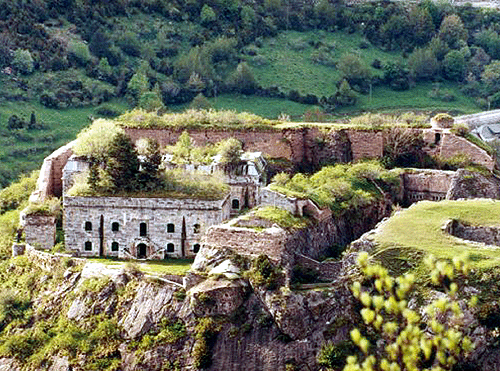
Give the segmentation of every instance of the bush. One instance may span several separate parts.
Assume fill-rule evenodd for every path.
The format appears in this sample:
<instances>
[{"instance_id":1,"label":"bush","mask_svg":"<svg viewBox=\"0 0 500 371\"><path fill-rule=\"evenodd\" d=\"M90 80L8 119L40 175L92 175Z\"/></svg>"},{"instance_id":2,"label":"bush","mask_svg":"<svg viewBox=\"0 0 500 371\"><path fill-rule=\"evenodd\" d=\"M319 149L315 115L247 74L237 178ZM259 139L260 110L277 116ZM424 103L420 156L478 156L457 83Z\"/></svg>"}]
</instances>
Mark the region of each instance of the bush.
<instances>
[{"instance_id":1,"label":"bush","mask_svg":"<svg viewBox=\"0 0 500 371\"><path fill-rule=\"evenodd\" d=\"M31 74L34 70L34 61L29 50L17 49L14 53L12 64L15 70L22 74L26 75Z\"/></svg>"},{"instance_id":2,"label":"bush","mask_svg":"<svg viewBox=\"0 0 500 371\"><path fill-rule=\"evenodd\" d=\"M27 215L35 215L52 216L56 216L56 217L60 214L61 210L61 204L59 198L46 198L43 202L37 203L32 202L28 204L28 207L23 211Z\"/></svg>"},{"instance_id":3,"label":"bush","mask_svg":"<svg viewBox=\"0 0 500 371\"><path fill-rule=\"evenodd\" d=\"M74 60L78 65L85 66L90 62L91 58L90 52L87 44L81 42L75 41L71 41L68 46L68 56Z\"/></svg>"},{"instance_id":4,"label":"bush","mask_svg":"<svg viewBox=\"0 0 500 371\"><path fill-rule=\"evenodd\" d=\"M468 270L468 262L459 258L453 258L453 263L443 261L437 262L431 255L425 259L430 269L431 283L446 293L425 307L425 314L427 318L425 322L417 311L408 307L408 298L415 284L415 276L408 273L397 278L391 277L386 268L376 265L369 265L368 253L360 253L358 257L358 266L364 276L363 282L369 286L364 288L359 280L353 284L351 290L362 306L360 313L365 325L378 335L379 341L372 343L357 329L351 330L351 338L364 355L365 362L358 361L358 356L349 356L344 371L360 370L363 363L364 368L388 370L420 370L432 366L437 367L441 370L449 370L458 362L459 358L472 350L473 345L469 337L464 335L460 328L463 323L463 309L458 301L458 285L451 280L458 275L464 276ZM477 299L473 298L469 303L471 307Z\"/></svg>"},{"instance_id":5,"label":"bush","mask_svg":"<svg viewBox=\"0 0 500 371\"><path fill-rule=\"evenodd\" d=\"M470 129L467 124L463 123L455 123L452 128L451 131L453 133L459 136L466 137L468 133L469 135Z\"/></svg>"},{"instance_id":6,"label":"bush","mask_svg":"<svg viewBox=\"0 0 500 371\"><path fill-rule=\"evenodd\" d=\"M283 282L284 276L282 271L277 267L275 267L269 259L267 255L260 255L253 261L252 268L249 274L251 280L255 285L264 287L267 290L274 290L278 288Z\"/></svg>"},{"instance_id":7,"label":"bush","mask_svg":"<svg viewBox=\"0 0 500 371\"><path fill-rule=\"evenodd\" d=\"M208 109L212 107L211 103L210 102L202 93L199 93L192 101L189 106L190 109L200 110L204 109Z\"/></svg>"}]
</instances>

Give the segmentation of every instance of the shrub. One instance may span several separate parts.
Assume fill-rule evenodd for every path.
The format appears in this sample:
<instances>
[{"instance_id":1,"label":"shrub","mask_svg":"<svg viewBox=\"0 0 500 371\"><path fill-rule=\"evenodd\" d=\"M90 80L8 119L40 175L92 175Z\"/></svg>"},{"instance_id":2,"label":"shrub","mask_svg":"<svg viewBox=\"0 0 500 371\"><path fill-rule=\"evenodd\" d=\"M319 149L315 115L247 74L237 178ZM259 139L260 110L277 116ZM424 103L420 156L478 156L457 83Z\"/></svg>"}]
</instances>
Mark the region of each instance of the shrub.
<instances>
[{"instance_id":1,"label":"shrub","mask_svg":"<svg viewBox=\"0 0 500 371\"><path fill-rule=\"evenodd\" d=\"M470 129L467 124L463 123L455 123L452 128L451 131L453 133L459 136L465 137L470 131Z\"/></svg>"},{"instance_id":2,"label":"shrub","mask_svg":"<svg viewBox=\"0 0 500 371\"><path fill-rule=\"evenodd\" d=\"M452 263L443 261L437 262L431 255L425 260L430 269L430 277L433 285L440 287L447 294L427 305L425 309L427 320L423 322L421 315L416 311L408 307L408 297L415 283L415 276L408 273L397 278L390 277L387 269L377 265L369 265L368 253L360 253L357 262L368 286L364 288L359 281L354 283L351 290L363 307L360 312L365 325L377 333L382 340L372 344L358 329L351 330L351 338L364 355L365 362L358 361L358 356L349 356L344 371L360 370L362 363L364 368L388 370L420 370L432 366L450 370L459 358L474 348L471 339L460 330L460 326L463 322L463 311L458 302L458 285L452 281L455 276L467 274L468 264L464 259L454 258ZM473 298L468 304L472 306L477 299Z\"/></svg>"},{"instance_id":3,"label":"shrub","mask_svg":"<svg viewBox=\"0 0 500 371\"><path fill-rule=\"evenodd\" d=\"M90 62L91 58L90 52L87 44L77 41L71 41L68 46L68 53L69 57L75 59L76 63L82 66L86 65Z\"/></svg>"},{"instance_id":4,"label":"shrub","mask_svg":"<svg viewBox=\"0 0 500 371\"><path fill-rule=\"evenodd\" d=\"M201 93L199 93L192 101L189 106L190 109L200 110L203 109L208 109L212 107L212 106L209 100Z\"/></svg>"},{"instance_id":5,"label":"shrub","mask_svg":"<svg viewBox=\"0 0 500 371\"><path fill-rule=\"evenodd\" d=\"M205 4L204 4L201 10L200 15L201 24L208 25L216 21L217 17L215 12L209 5Z\"/></svg>"},{"instance_id":6,"label":"shrub","mask_svg":"<svg viewBox=\"0 0 500 371\"><path fill-rule=\"evenodd\" d=\"M43 202L37 203L32 202L28 204L28 207L23 211L27 215L33 215L58 216L61 211L61 204L59 199L53 197L51 198L46 198Z\"/></svg>"},{"instance_id":7,"label":"shrub","mask_svg":"<svg viewBox=\"0 0 500 371\"><path fill-rule=\"evenodd\" d=\"M141 45L137 35L129 31L124 33L121 38L117 41L117 45L120 47L123 52L131 56L135 57L139 57L141 54Z\"/></svg>"},{"instance_id":8,"label":"shrub","mask_svg":"<svg viewBox=\"0 0 500 371\"><path fill-rule=\"evenodd\" d=\"M283 272L270 261L267 255L262 254L255 259L252 264L252 268L249 274L252 283L258 286L261 286L268 290L274 290L278 288L282 283L283 279Z\"/></svg>"},{"instance_id":9,"label":"shrub","mask_svg":"<svg viewBox=\"0 0 500 371\"><path fill-rule=\"evenodd\" d=\"M229 77L226 83L229 89L246 94L253 94L257 87L257 83L254 77L253 73L251 69L246 62L241 62L237 67L235 72Z\"/></svg>"},{"instance_id":10,"label":"shrub","mask_svg":"<svg viewBox=\"0 0 500 371\"><path fill-rule=\"evenodd\" d=\"M103 161L107 155L111 143L119 133L124 133L123 129L122 129L111 120L98 119L93 122L91 126L85 129L78 134L76 142L72 149L75 154L79 156L85 156L89 158L93 158L99 161Z\"/></svg>"},{"instance_id":11,"label":"shrub","mask_svg":"<svg viewBox=\"0 0 500 371\"><path fill-rule=\"evenodd\" d=\"M152 111L157 112L159 109L164 108L163 103L160 96L158 92L152 91L148 91L150 92L145 92L140 95L138 103L138 107L145 110L145 111L152 112Z\"/></svg>"},{"instance_id":12,"label":"shrub","mask_svg":"<svg viewBox=\"0 0 500 371\"><path fill-rule=\"evenodd\" d=\"M32 73L34 69L34 61L29 50L20 49L16 49L14 53L13 62L12 60L12 65L18 72L22 74L27 75Z\"/></svg>"}]
</instances>

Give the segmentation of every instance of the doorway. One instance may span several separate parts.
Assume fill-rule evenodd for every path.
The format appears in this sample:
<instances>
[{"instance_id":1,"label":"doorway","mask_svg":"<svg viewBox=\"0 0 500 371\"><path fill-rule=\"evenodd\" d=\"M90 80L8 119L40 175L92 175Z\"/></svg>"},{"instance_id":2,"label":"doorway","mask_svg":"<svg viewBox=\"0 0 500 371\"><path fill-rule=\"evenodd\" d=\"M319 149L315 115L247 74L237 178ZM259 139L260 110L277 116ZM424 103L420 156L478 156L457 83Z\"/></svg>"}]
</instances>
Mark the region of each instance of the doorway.
<instances>
[{"instance_id":1,"label":"doorway","mask_svg":"<svg viewBox=\"0 0 500 371\"><path fill-rule=\"evenodd\" d=\"M140 259L145 259L147 255L147 248L146 244L142 243L140 243L137 247L137 258Z\"/></svg>"}]
</instances>

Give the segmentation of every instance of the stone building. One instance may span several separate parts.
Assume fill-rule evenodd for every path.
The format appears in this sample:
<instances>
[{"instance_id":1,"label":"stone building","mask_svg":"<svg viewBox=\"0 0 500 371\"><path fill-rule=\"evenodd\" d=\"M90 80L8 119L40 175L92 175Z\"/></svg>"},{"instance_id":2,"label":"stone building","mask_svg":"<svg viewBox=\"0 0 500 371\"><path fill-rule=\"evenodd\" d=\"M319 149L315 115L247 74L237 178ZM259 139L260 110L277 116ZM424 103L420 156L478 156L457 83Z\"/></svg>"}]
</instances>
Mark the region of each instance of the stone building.
<instances>
[{"instance_id":1,"label":"stone building","mask_svg":"<svg viewBox=\"0 0 500 371\"><path fill-rule=\"evenodd\" d=\"M64 197L64 227L66 248L75 252L82 256L109 256L121 258L154 259L162 259L166 257L174 257L178 258L195 256L200 247L200 236L208 226L219 224L230 217L230 198L227 194L223 199L212 201L189 199L155 198L99 197Z\"/></svg>"}]
</instances>

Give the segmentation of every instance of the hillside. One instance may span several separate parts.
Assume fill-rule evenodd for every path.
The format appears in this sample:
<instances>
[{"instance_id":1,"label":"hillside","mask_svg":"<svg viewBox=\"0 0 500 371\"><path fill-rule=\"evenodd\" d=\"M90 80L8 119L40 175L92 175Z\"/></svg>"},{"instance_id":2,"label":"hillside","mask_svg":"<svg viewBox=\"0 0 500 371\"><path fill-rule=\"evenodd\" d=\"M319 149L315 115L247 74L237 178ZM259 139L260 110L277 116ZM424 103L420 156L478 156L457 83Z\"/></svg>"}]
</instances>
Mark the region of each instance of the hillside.
<instances>
[{"instance_id":1,"label":"hillside","mask_svg":"<svg viewBox=\"0 0 500 371\"><path fill-rule=\"evenodd\" d=\"M70 139L93 117L114 116L136 106L151 110L181 110L188 106L247 111L271 118L281 117L302 121L332 120L329 115L353 114L363 111L410 109L433 111L471 112L498 106L498 62L500 46L497 23L500 13L493 9L487 11L466 5L455 8L447 3L434 3L428 0L409 6L402 2L346 4L339 0L303 1L258 0L213 0L204 2L151 0L124 1L111 5L105 1L47 0L17 3L3 0L0 15L0 107L1 153L0 184L5 186L20 173L37 168L45 155Z\"/></svg>"}]
</instances>

